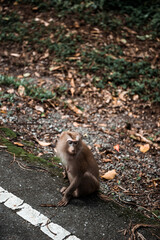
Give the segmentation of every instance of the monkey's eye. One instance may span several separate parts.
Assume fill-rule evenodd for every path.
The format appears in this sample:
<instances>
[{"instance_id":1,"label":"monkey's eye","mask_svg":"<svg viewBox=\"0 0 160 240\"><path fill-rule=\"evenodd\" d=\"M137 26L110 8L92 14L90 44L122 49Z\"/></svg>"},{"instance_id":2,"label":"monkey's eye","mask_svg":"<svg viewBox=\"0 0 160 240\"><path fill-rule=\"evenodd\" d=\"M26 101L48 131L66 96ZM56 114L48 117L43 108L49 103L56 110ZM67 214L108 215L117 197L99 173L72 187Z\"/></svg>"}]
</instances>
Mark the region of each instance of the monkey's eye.
<instances>
[{"instance_id":1,"label":"monkey's eye","mask_svg":"<svg viewBox=\"0 0 160 240\"><path fill-rule=\"evenodd\" d=\"M69 145L72 145L73 143L73 141L69 140L67 141Z\"/></svg>"}]
</instances>

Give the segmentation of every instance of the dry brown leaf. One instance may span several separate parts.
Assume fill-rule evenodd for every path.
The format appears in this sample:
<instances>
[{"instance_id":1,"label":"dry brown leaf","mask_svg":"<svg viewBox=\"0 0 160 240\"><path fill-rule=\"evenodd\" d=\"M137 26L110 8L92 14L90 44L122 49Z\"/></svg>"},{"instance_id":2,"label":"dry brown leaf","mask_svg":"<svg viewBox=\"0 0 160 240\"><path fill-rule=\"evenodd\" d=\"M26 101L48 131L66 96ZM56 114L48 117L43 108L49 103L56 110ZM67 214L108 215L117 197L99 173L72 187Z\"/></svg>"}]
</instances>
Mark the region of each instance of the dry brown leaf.
<instances>
[{"instance_id":1,"label":"dry brown leaf","mask_svg":"<svg viewBox=\"0 0 160 240\"><path fill-rule=\"evenodd\" d=\"M18 87L18 92L19 96L23 97L25 94L25 87L21 85Z\"/></svg>"},{"instance_id":2,"label":"dry brown leaf","mask_svg":"<svg viewBox=\"0 0 160 240\"><path fill-rule=\"evenodd\" d=\"M72 97L74 96L75 88L71 87L70 90Z\"/></svg>"},{"instance_id":3,"label":"dry brown leaf","mask_svg":"<svg viewBox=\"0 0 160 240\"><path fill-rule=\"evenodd\" d=\"M68 74L68 78L71 79L72 78L72 74L69 70Z\"/></svg>"},{"instance_id":4,"label":"dry brown leaf","mask_svg":"<svg viewBox=\"0 0 160 240\"><path fill-rule=\"evenodd\" d=\"M107 124L101 123L97 125L101 126L99 127L107 127Z\"/></svg>"},{"instance_id":5,"label":"dry brown leaf","mask_svg":"<svg viewBox=\"0 0 160 240\"><path fill-rule=\"evenodd\" d=\"M119 99L123 101L126 101L125 95L129 92L125 91L122 91L119 95Z\"/></svg>"},{"instance_id":6,"label":"dry brown leaf","mask_svg":"<svg viewBox=\"0 0 160 240\"><path fill-rule=\"evenodd\" d=\"M15 90L12 88L10 89L9 90L8 88L7 93L11 94L14 93Z\"/></svg>"},{"instance_id":7,"label":"dry brown leaf","mask_svg":"<svg viewBox=\"0 0 160 240\"><path fill-rule=\"evenodd\" d=\"M70 82L70 83L72 87L70 89L72 97L74 96L75 90L75 85L73 77Z\"/></svg>"},{"instance_id":8,"label":"dry brown leaf","mask_svg":"<svg viewBox=\"0 0 160 240\"><path fill-rule=\"evenodd\" d=\"M44 141L41 141L36 138L36 140L39 144L40 145L44 147L47 146L51 145L53 143L48 143Z\"/></svg>"},{"instance_id":9,"label":"dry brown leaf","mask_svg":"<svg viewBox=\"0 0 160 240\"><path fill-rule=\"evenodd\" d=\"M84 113L74 105L70 103L68 103L68 107L77 114L80 115L82 115Z\"/></svg>"},{"instance_id":10,"label":"dry brown leaf","mask_svg":"<svg viewBox=\"0 0 160 240\"><path fill-rule=\"evenodd\" d=\"M43 113L44 112L44 108L41 106L36 105L35 108L36 110L42 112Z\"/></svg>"},{"instance_id":11,"label":"dry brown leaf","mask_svg":"<svg viewBox=\"0 0 160 240\"><path fill-rule=\"evenodd\" d=\"M146 145L140 145L140 151L144 153L145 153L150 149L150 145L148 144L144 144Z\"/></svg>"},{"instance_id":12,"label":"dry brown leaf","mask_svg":"<svg viewBox=\"0 0 160 240\"><path fill-rule=\"evenodd\" d=\"M111 170L107 172L103 175L100 177L108 180L110 180L114 179L117 174L115 169L114 169L112 170Z\"/></svg>"},{"instance_id":13,"label":"dry brown leaf","mask_svg":"<svg viewBox=\"0 0 160 240\"><path fill-rule=\"evenodd\" d=\"M133 98L134 101L137 101L139 99L139 95L134 95Z\"/></svg>"},{"instance_id":14,"label":"dry brown leaf","mask_svg":"<svg viewBox=\"0 0 160 240\"><path fill-rule=\"evenodd\" d=\"M49 57L49 52L47 50L45 53L40 59L41 60L45 59Z\"/></svg>"},{"instance_id":15,"label":"dry brown leaf","mask_svg":"<svg viewBox=\"0 0 160 240\"><path fill-rule=\"evenodd\" d=\"M15 53L11 53L11 56L19 58L20 56L20 54Z\"/></svg>"},{"instance_id":16,"label":"dry brown leaf","mask_svg":"<svg viewBox=\"0 0 160 240\"><path fill-rule=\"evenodd\" d=\"M75 127L79 127L81 125L79 123L75 122L73 122L73 126Z\"/></svg>"},{"instance_id":17,"label":"dry brown leaf","mask_svg":"<svg viewBox=\"0 0 160 240\"><path fill-rule=\"evenodd\" d=\"M20 146L25 146L23 144L18 142L14 142L15 145Z\"/></svg>"},{"instance_id":18,"label":"dry brown leaf","mask_svg":"<svg viewBox=\"0 0 160 240\"><path fill-rule=\"evenodd\" d=\"M40 74L37 72L34 73L36 77L40 77Z\"/></svg>"},{"instance_id":19,"label":"dry brown leaf","mask_svg":"<svg viewBox=\"0 0 160 240\"><path fill-rule=\"evenodd\" d=\"M23 75L19 75L18 74L17 79L19 79L23 78Z\"/></svg>"},{"instance_id":20,"label":"dry brown leaf","mask_svg":"<svg viewBox=\"0 0 160 240\"><path fill-rule=\"evenodd\" d=\"M75 21L74 23L74 27L77 28L79 28L80 27L79 22Z\"/></svg>"},{"instance_id":21,"label":"dry brown leaf","mask_svg":"<svg viewBox=\"0 0 160 240\"><path fill-rule=\"evenodd\" d=\"M71 85L74 89L75 87L75 83L73 77L70 82Z\"/></svg>"},{"instance_id":22,"label":"dry brown leaf","mask_svg":"<svg viewBox=\"0 0 160 240\"><path fill-rule=\"evenodd\" d=\"M101 161L107 163L108 162L112 162L112 160L110 159L104 159Z\"/></svg>"}]
</instances>

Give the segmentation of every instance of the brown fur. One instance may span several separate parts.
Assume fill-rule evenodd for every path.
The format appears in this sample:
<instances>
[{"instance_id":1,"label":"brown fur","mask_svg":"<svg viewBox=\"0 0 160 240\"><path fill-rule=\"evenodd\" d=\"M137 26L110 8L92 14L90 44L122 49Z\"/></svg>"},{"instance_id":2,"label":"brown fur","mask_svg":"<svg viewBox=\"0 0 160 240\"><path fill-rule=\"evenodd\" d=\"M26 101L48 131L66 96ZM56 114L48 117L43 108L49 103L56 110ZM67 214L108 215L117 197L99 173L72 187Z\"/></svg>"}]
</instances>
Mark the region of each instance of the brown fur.
<instances>
[{"instance_id":1,"label":"brown fur","mask_svg":"<svg viewBox=\"0 0 160 240\"><path fill-rule=\"evenodd\" d=\"M57 152L57 156L59 156L61 160L68 177L70 184L67 188L63 188L61 191L63 195L63 196L62 200L57 204L60 206L65 206L69 201L72 196L77 197L87 195L92 193L98 190L99 186L99 173L98 166L95 160L91 151L84 142L83 142L80 134L76 132L71 132L67 131L62 133L57 143L56 148Z\"/></svg>"}]
</instances>

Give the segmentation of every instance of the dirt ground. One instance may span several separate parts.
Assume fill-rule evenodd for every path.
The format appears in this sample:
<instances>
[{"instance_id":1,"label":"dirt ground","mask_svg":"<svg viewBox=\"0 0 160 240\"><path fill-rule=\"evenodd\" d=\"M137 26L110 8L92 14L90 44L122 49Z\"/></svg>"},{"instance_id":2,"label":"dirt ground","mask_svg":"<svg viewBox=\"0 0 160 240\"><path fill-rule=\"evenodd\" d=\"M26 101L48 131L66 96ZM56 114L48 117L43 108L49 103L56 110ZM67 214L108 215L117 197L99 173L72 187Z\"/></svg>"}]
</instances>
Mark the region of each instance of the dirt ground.
<instances>
[{"instance_id":1,"label":"dirt ground","mask_svg":"<svg viewBox=\"0 0 160 240\"><path fill-rule=\"evenodd\" d=\"M137 94L130 98L127 92L119 88L117 96L113 96L110 89L96 89L88 79L76 77L76 70L66 64L65 71L58 70L54 72L49 71L53 56L46 57L45 54L27 52L23 45L3 43L0 51L1 55L0 73L12 75L19 79L23 78L25 73L29 73L29 78L33 78L38 87L54 91L56 88L65 84L67 91L55 100L47 100L42 103L38 100L21 94L20 91L10 86L0 86L0 90L4 95L8 93L14 94L14 98L12 102L6 99L2 100L0 108L0 125L8 127L19 133L17 140L18 144L24 141L33 141L34 145L29 146L24 144L20 146L33 153L39 156L55 156L53 147L45 147L38 143L35 138L42 141L51 142L55 143L58 136L63 130L71 130L80 132L83 136L85 142L90 146L99 166L102 192L110 199L126 206L131 206L144 213L148 217L157 217L159 210L159 204L158 200L159 192L159 169L160 149L159 145L160 139L160 109L158 104L152 104L149 102L143 102ZM150 61L154 61L157 44L149 41L141 48L137 40L134 46L139 48L139 52L135 54L141 54L142 59L145 55L144 53L150 54ZM115 169L117 175L111 180L107 180L101 177L107 172ZM48 20L50 16L42 12L36 17ZM126 58L135 58L131 54L131 48L134 53L133 48L125 47L129 49L126 54ZM28 12L27 21L33 17L29 8ZM112 38L108 36L106 41L114 42L116 38ZM21 9L23 20L26 18L24 10ZM129 45L133 45L133 36L131 36ZM11 54L9 52L20 54L21 57ZM81 30L86 27L82 26ZM105 35L103 35L102 42Z\"/></svg>"}]
</instances>

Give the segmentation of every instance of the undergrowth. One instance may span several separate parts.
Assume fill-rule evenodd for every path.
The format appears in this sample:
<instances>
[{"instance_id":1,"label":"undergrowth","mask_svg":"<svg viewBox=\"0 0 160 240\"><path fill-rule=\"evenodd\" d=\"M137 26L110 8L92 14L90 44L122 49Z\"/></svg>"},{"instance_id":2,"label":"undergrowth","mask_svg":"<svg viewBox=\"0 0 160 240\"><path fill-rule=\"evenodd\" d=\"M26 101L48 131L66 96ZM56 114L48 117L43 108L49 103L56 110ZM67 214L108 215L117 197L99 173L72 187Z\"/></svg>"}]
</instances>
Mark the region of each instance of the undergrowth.
<instances>
[{"instance_id":1,"label":"undergrowth","mask_svg":"<svg viewBox=\"0 0 160 240\"><path fill-rule=\"evenodd\" d=\"M108 83L114 88L119 86L129 90L131 95L138 94L145 100L150 100L154 102L160 102L160 73L158 69L152 66L147 60L134 62L130 62L123 58L123 48L115 44L100 45L94 46L87 46L84 35L80 35L76 34L68 28L61 25L55 25L53 21L47 25L43 24L35 19L31 21L21 21L20 15L13 11L8 11L0 13L0 41L6 44L18 43L30 52L35 51L44 54L47 50L53 60L58 62L72 65L76 68L77 74L81 74L84 76L89 72L93 77L93 84L98 88L105 88ZM148 38L151 39L160 35L160 6L159 1L143 1L143 4L140 0L130 1L131 0L123 1L117 0L113 1L101 0L96 0L92 1L88 0L81 1L71 0L58 1L54 0L42 1L44 0L24 0L23 4L30 4L36 12L46 11L50 11L53 7L56 11L56 16L60 19L64 19L73 16L73 21L78 18L94 26L99 25L105 29L108 28L114 32L120 30L122 26L127 26L141 30L135 37L143 41ZM19 81L11 77L0 75L0 84L11 85L17 88L21 85L25 87L25 91L26 95L39 99L42 101L56 97L57 94L63 94L66 89L56 89L55 93L39 88L31 83L32 80L23 79ZM1 97L13 101L13 94L1 94ZM77 52L80 56L78 60L72 60L72 58ZM21 0L7 2L14 3L21 4Z\"/></svg>"},{"instance_id":2,"label":"undergrowth","mask_svg":"<svg viewBox=\"0 0 160 240\"><path fill-rule=\"evenodd\" d=\"M41 101L42 102L43 102L48 99L52 99L56 97L56 93L54 92L53 94L51 91L47 90L44 89L36 86L36 84L33 84L33 79L25 79L25 78L20 80L16 80L16 78L11 76L1 75L0 76L0 85L3 86L11 86L17 89L18 89L19 86L23 86L25 89L24 94L26 94L28 96L32 97ZM12 94L5 94L1 93L0 96L1 96L1 100L4 99L8 100L12 102L14 97L14 95Z\"/></svg>"},{"instance_id":3,"label":"undergrowth","mask_svg":"<svg viewBox=\"0 0 160 240\"><path fill-rule=\"evenodd\" d=\"M144 0L146 1L137 0L133 1L129 0L116 0L112 1L104 0L97 1L99 0L83 0L85 1L77 0L50 0L46 1L40 0L24 0L23 3L31 4L37 6L37 10L42 11L46 11L53 7L57 10L59 17L64 17L68 14L76 14L79 18L84 20L93 24L98 24L104 27L108 27L112 29L116 29L118 30L120 26L126 25L132 27L149 31L155 36L160 36L160 4L159 0L150 0L152 1ZM17 2L21 3L21 0L17 0ZM124 17L119 18L120 15Z\"/></svg>"}]
</instances>

